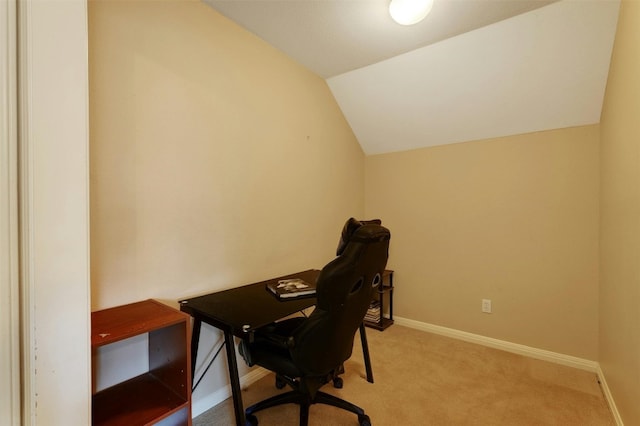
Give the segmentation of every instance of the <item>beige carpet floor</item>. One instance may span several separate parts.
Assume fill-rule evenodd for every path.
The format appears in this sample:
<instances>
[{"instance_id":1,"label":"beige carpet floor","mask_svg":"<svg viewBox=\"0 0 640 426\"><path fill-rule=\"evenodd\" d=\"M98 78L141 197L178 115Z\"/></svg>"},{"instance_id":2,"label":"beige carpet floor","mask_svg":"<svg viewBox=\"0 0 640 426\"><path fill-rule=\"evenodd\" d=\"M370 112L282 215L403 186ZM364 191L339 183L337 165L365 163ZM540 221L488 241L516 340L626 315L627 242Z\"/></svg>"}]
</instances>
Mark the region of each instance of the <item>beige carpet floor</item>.
<instances>
[{"instance_id":1,"label":"beige carpet floor","mask_svg":"<svg viewBox=\"0 0 640 426\"><path fill-rule=\"evenodd\" d=\"M383 332L367 329L375 383L367 383L359 338L356 334L353 355L345 365L344 389L334 389L330 383L322 390L338 396L364 408L374 426L417 425L554 425L607 426L615 424L598 382L596 374L408 328L395 324ZM358 426L357 416L333 407L317 404L310 408L310 426L345 425ZM261 426L298 425L298 407L290 404L268 409L256 414ZM230 398L194 419L194 426L234 425L232 403ZM278 392L274 385L274 376L270 374L243 390L243 401L246 407Z\"/></svg>"}]
</instances>

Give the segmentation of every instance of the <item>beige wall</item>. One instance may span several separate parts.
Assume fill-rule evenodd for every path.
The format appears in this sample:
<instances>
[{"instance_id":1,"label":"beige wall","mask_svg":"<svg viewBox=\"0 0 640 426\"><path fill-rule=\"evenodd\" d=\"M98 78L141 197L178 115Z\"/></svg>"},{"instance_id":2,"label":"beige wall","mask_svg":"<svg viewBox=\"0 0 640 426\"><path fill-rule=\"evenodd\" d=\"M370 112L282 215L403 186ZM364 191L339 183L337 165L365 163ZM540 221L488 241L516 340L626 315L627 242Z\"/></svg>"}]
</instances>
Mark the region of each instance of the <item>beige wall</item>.
<instances>
[{"instance_id":1,"label":"beige wall","mask_svg":"<svg viewBox=\"0 0 640 426\"><path fill-rule=\"evenodd\" d=\"M378 216L392 231L392 247L389 267L397 269L394 313L402 317L593 360L597 360L598 288L598 153L599 127L594 125L366 157L365 209L367 216ZM493 314L482 314L480 304L483 297L493 300Z\"/></svg>"},{"instance_id":2,"label":"beige wall","mask_svg":"<svg viewBox=\"0 0 640 426\"><path fill-rule=\"evenodd\" d=\"M102 308L151 297L173 302L184 297L307 268L321 267L332 258L342 224L350 215L361 216L364 208L364 155L323 80L198 1L114 2L89 2L91 118L92 308Z\"/></svg>"},{"instance_id":3,"label":"beige wall","mask_svg":"<svg viewBox=\"0 0 640 426\"><path fill-rule=\"evenodd\" d=\"M324 81L199 1L89 2L89 30L91 177L91 248L92 308L98 309L153 297L176 306L179 299L323 265L333 259L341 227L348 216L361 216L364 211L364 155ZM194 395L194 415L225 398L226 362L220 357ZM219 332L204 326L197 367L200 374L220 340ZM135 361L122 366L129 371L98 372L101 381L140 373ZM136 343L123 348L128 359L135 360Z\"/></svg>"},{"instance_id":4,"label":"beige wall","mask_svg":"<svg viewBox=\"0 0 640 426\"><path fill-rule=\"evenodd\" d=\"M616 38L601 121L601 264L599 361L623 421L627 425L640 425L640 309L640 78L640 1L622 1Z\"/></svg>"}]
</instances>

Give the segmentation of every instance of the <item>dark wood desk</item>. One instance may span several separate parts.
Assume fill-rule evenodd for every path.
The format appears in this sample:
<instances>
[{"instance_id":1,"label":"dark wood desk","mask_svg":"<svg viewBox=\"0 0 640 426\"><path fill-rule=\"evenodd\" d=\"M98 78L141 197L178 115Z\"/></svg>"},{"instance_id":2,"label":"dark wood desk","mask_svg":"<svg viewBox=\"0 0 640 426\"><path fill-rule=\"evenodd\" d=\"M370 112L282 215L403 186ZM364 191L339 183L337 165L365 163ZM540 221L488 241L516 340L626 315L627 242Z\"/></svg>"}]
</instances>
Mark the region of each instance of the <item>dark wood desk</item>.
<instances>
[{"instance_id":1,"label":"dark wood desk","mask_svg":"<svg viewBox=\"0 0 640 426\"><path fill-rule=\"evenodd\" d=\"M194 375L202 321L221 330L224 334L225 344L236 422L238 426L245 426L245 417L243 405L233 336L244 338L251 337L252 333L259 328L315 305L315 297L298 298L280 301L266 289L266 284L273 281L290 278L300 278L306 281L315 283L320 272L319 270L308 270L293 274L180 301L180 309L194 318L191 346L191 366L192 380ZM373 377L364 325L360 325L360 332L368 381L373 383Z\"/></svg>"}]
</instances>

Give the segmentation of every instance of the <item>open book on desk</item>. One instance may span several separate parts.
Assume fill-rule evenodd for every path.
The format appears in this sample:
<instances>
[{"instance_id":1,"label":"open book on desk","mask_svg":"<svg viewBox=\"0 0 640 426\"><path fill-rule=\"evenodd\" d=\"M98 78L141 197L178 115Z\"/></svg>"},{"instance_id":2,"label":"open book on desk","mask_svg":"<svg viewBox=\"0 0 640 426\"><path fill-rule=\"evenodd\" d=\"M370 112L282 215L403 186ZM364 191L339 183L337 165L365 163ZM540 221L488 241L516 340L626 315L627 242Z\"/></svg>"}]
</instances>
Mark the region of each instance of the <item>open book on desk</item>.
<instances>
[{"instance_id":1,"label":"open book on desk","mask_svg":"<svg viewBox=\"0 0 640 426\"><path fill-rule=\"evenodd\" d=\"M316 291L315 285L294 277L293 279L285 279L269 282L267 285L267 289L279 299L284 299L306 297L315 295Z\"/></svg>"}]
</instances>

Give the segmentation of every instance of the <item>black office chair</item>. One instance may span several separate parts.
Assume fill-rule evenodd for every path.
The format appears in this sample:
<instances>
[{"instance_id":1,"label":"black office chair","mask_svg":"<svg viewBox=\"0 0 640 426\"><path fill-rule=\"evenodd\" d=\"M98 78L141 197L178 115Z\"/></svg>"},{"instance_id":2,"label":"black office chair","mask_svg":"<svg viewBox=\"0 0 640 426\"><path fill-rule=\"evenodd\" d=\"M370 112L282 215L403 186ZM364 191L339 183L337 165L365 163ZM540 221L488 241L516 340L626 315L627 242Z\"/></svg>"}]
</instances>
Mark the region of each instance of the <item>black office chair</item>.
<instances>
[{"instance_id":1,"label":"black office chair","mask_svg":"<svg viewBox=\"0 0 640 426\"><path fill-rule=\"evenodd\" d=\"M370 303L374 290L382 281L382 274L387 263L390 232L377 221L360 222L350 218L345 225L338 250L339 256L324 267L320 273L316 285L316 307L309 317L301 317L285 320L256 331L252 337L240 341L239 351L249 366L259 365L272 371L294 389L264 400L246 409L247 425L257 425L258 421L254 413L273 406L289 403L300 404L300 426L308 426L309 406L316 403L328 404L357 414L360 426L370 426L370 419L361 407L318 390L325 384L332 380L341 372L343 363L351 356L355 332L359 329Z\"/></svg>"}]
</instances>

